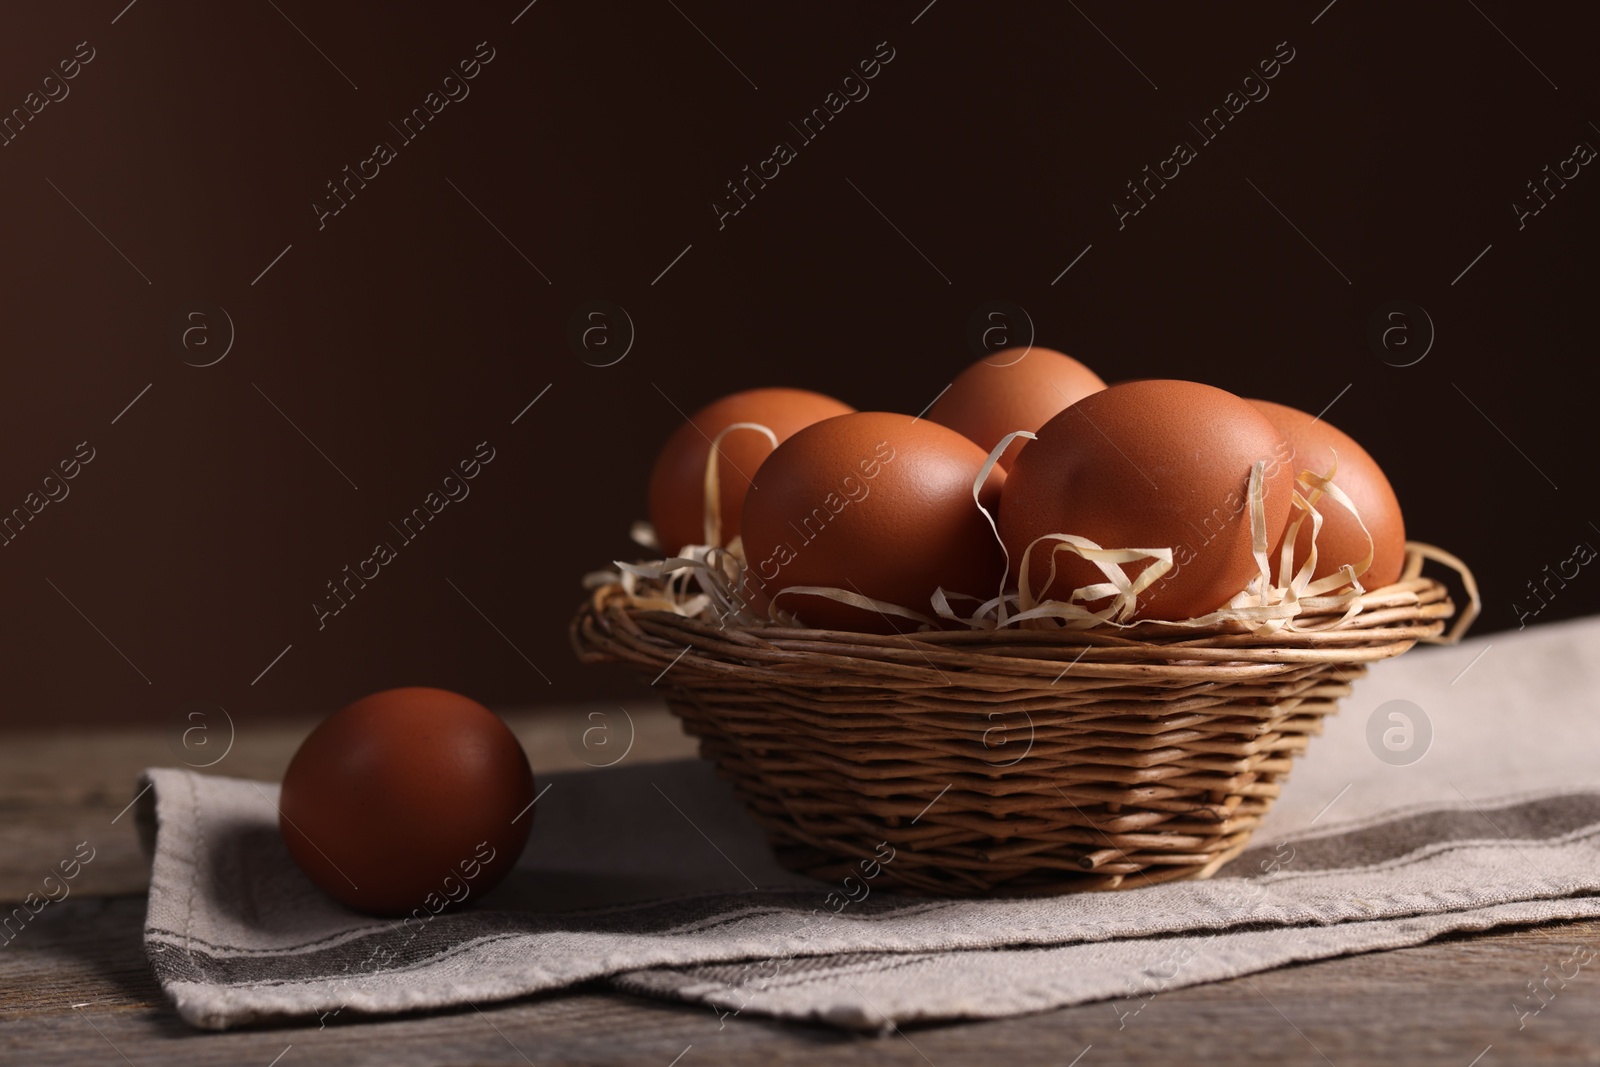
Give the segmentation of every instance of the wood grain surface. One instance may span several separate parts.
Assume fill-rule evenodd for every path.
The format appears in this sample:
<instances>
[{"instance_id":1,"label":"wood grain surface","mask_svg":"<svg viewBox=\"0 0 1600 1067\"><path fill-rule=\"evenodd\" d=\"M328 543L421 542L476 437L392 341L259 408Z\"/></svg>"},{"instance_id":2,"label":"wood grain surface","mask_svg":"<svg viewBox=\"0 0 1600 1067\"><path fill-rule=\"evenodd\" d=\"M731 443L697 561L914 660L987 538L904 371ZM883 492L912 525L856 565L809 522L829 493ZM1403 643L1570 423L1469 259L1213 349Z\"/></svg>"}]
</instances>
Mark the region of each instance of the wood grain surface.
<instances>
[{"instance_id":1,"label":"wood grain surface","mask_svg":"<svg viewBox=\"0 0 1600 1067\"><path fill-rule=\"evenodd\" d=\"M18 899L80 840L93 840L98 851L66 900L48 906L0 951L0 1064L244 1065L603 1064L693 1067L714 1064L984 1064L1128 1065L1223 1064L1384 1064L1413 1065L1600 1064L1600 973L1584 969L1536 1014L1519 1020L1513 1005L1578 943L1600 947L1600 920L1448 938L1408 949L1317 962L1163 994L1124 1020L1134 1002L1097 1003L1009 1020L913 1027L876 1038L741 1016L723 1021L709 1009L621 996L593 987L512 1002L375 1021L206 1033L190 1030L168 1007L143 958L144 867L127 817L111 821L132 797L142 767L177 762L165 738L151 731L0 736L0 899ZM584 751L572 742L592 708L507 716L528 748L536 772L584 765ZM212 772L275 779L310 725L300 722L243 735ZM694 750L663 710L630 708L636 736L629 760L676 758Z\"/></svg>"}]
</instances>

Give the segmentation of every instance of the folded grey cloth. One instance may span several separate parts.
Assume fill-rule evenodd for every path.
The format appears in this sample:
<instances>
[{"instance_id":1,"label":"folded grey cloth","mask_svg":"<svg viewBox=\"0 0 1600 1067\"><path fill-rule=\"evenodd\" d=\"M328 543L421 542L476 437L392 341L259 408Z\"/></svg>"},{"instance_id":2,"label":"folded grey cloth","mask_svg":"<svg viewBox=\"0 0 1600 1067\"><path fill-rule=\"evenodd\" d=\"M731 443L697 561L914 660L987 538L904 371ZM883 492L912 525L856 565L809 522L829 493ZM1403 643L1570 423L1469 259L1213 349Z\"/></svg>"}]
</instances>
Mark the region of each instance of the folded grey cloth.
<instances>
[{"instance_id":1,"label":"folded grey cloth","mask_svg":"<svg viewBox=\"0 0 1600 1067\"><path fill-rule=\"evenodd\" d=\"M487 1002L603 978L621 989L703 1003L722 1017L752 1012L871 1029L917 1020L1001 1016L1109 998L1125 1022L1162 991L1301 961L1416 943L1451 931L1600 915L1600 707L1600 618L1502 634L1451 649L1422 649L1374 668L1304 759L1251 849L1207 882L1176 882L1123 892L1005 900L925 900L874 890L869 876L847 884L816 882L777 867L756 827L707 765L692 761L547 776L527 853L507 881L461 911L400 923L362 916L321 895L295 867L277 835L276 785L154 769L139 811L154 853L145 946L156 975L186 1021L210 1029L269 1019L318 1025L360 1014Z\"/></svg>"}]
</instances>

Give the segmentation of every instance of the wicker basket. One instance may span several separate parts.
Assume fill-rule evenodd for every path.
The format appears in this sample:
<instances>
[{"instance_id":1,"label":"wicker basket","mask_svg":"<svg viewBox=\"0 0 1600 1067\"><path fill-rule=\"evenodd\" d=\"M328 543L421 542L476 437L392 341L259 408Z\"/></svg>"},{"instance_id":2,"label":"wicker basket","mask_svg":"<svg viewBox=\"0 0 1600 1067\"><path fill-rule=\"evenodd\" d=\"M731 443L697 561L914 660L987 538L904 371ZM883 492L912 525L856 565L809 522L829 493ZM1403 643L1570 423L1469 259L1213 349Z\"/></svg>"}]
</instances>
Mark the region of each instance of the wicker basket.
<instances>
[{"instance_id":1,"label":"wicker basket","mask_svg":"<svg viewBox=\"0 0 1600 1067\"><path fill-rule=\"evenodd\" d=\"M874 884L935 895L1016 895L1130 888L1176 879L1207 877L1242 850L1283 786L1291 765L1370 662L1399 655L1418 641L1454 641L1476 613L1476 590L1462 569L1473 603L1446 638L1444 622L1456 613L1444 584L1420 574L1425 556L1457 564L1439 551L1413 546L1400 582L1362 595L1362 611L1332 628L1256 636L1234 628L1188 629L1153 623L1125 630L959 630L888 636L777 627L726 629L665 611L636 611L617 584L600 587L572 620L571 637L582 662L627 662L656 687L764 828L784 865L826 879L845 878L895 850Z\"/></svg>"}]
</instances>

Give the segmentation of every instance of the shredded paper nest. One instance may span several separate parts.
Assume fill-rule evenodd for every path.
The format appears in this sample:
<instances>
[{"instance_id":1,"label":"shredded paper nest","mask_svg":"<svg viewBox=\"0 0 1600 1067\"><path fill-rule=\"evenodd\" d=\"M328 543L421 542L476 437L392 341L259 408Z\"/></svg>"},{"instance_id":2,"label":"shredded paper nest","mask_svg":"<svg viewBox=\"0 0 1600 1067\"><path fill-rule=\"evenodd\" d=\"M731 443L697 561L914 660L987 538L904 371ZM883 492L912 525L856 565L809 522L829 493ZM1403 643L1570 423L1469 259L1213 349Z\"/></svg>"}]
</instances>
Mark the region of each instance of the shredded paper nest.
<instances>
[{"instance_id":1,"label":"shredded paper nest","mask_svg":"<svg viewBox=\"0 0 1600 1067\"><path fill-rule=\"evenodd\" d=\"M1260 636L1336 628L1362 611L1365 588L1360 580L1373 563L1372 539L1354 503L1334 482L1338 462L1323 475L1305 468L1296 474L1291 517L1277 561L1270 559L1264 495L1265 459L1257 461L1250 470L1247 498L1257 573L1226 604L1205 615L1184 621L1138 622L1140 598L1174 567L1174 548L1108 547L1067 531L1043 535L1028 546L1010 592L1015 562L1009 556L1000 589L987 601L937 588L926 605L903 605L877 600L848 589L792 585L773 594L763 614L741 594L748 566L739 536L722 548L718 462L720 442L731 431L761 432L777 445L771 429L756 423L736 423L713 439L704 477L704 543L684 546L672 557L631 563L615 560L615 568L585 575L585 589L617 584L633 609L666 611L727 627L805 626L779 602L786 596L813 595L914 622L917 629L1090 628L1130 629L1143 626L1239 630ZM1324 506L1348 510L1368 538L1365 558L1314 582ZM1104 580L1075 589L1067 600L1034 598L1032 589L1052 587L1058 553L1073 554L1097 566ZM973 501L1004 550L993 515L979 502L979 491L1002 454L1018 438L1035 438L1028 430L1008 434L993 449L971 484ZM1053 542L1046 581L1037 584L1030 570L1035 545ZM649 522L635 522L632 539L649 550L663 551ZM1311 526L1310 549L1297 570L1292 556L1304 524ZM1464 571L1456 559L1429 545L1410 544L1413 550ZM965 614L950 601L972 602Z\"/></svg>"}]
</instances>

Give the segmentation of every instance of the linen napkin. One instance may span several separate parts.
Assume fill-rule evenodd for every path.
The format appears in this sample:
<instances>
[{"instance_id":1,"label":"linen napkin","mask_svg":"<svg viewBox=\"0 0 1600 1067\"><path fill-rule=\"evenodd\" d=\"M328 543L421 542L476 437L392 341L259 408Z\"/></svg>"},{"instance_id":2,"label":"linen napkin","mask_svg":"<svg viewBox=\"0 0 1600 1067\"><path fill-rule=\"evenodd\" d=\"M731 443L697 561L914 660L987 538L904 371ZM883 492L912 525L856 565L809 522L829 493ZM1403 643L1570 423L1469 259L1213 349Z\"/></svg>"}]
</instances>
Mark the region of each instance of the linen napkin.
<instances>
[{"instance_id":1,"label":"linen napkin","mask_svg":"<svg viewBox=\"0 0 1600 1067\"><path fill-rule=\"evenodd\" d=\"M361 1015L494 1001L603 978L618 989L703 1003L725 1019L746 1012L870 1030L913 1021L1011 1015L1110 997L1124 1019L1160 992L1301 961L1417 943L1448 932L1600 915L1600 619L1583 619L1413 653L1373 667L1302 761L1251 848L1208 881L1169 883L1120 892L1002 900L930 900L895 895L860 879L848 887L798 876L777 867L760 833L707 763L685 761L545 776L528 851L507 881L460 911L403 923L365 917L321 895L295 867L277 834L276 785L154 768L139 813L154 859L144 943L154 972L186 1021L210 1029L268 1020L320 1025Z\"/></svg>"}]
</instances>

